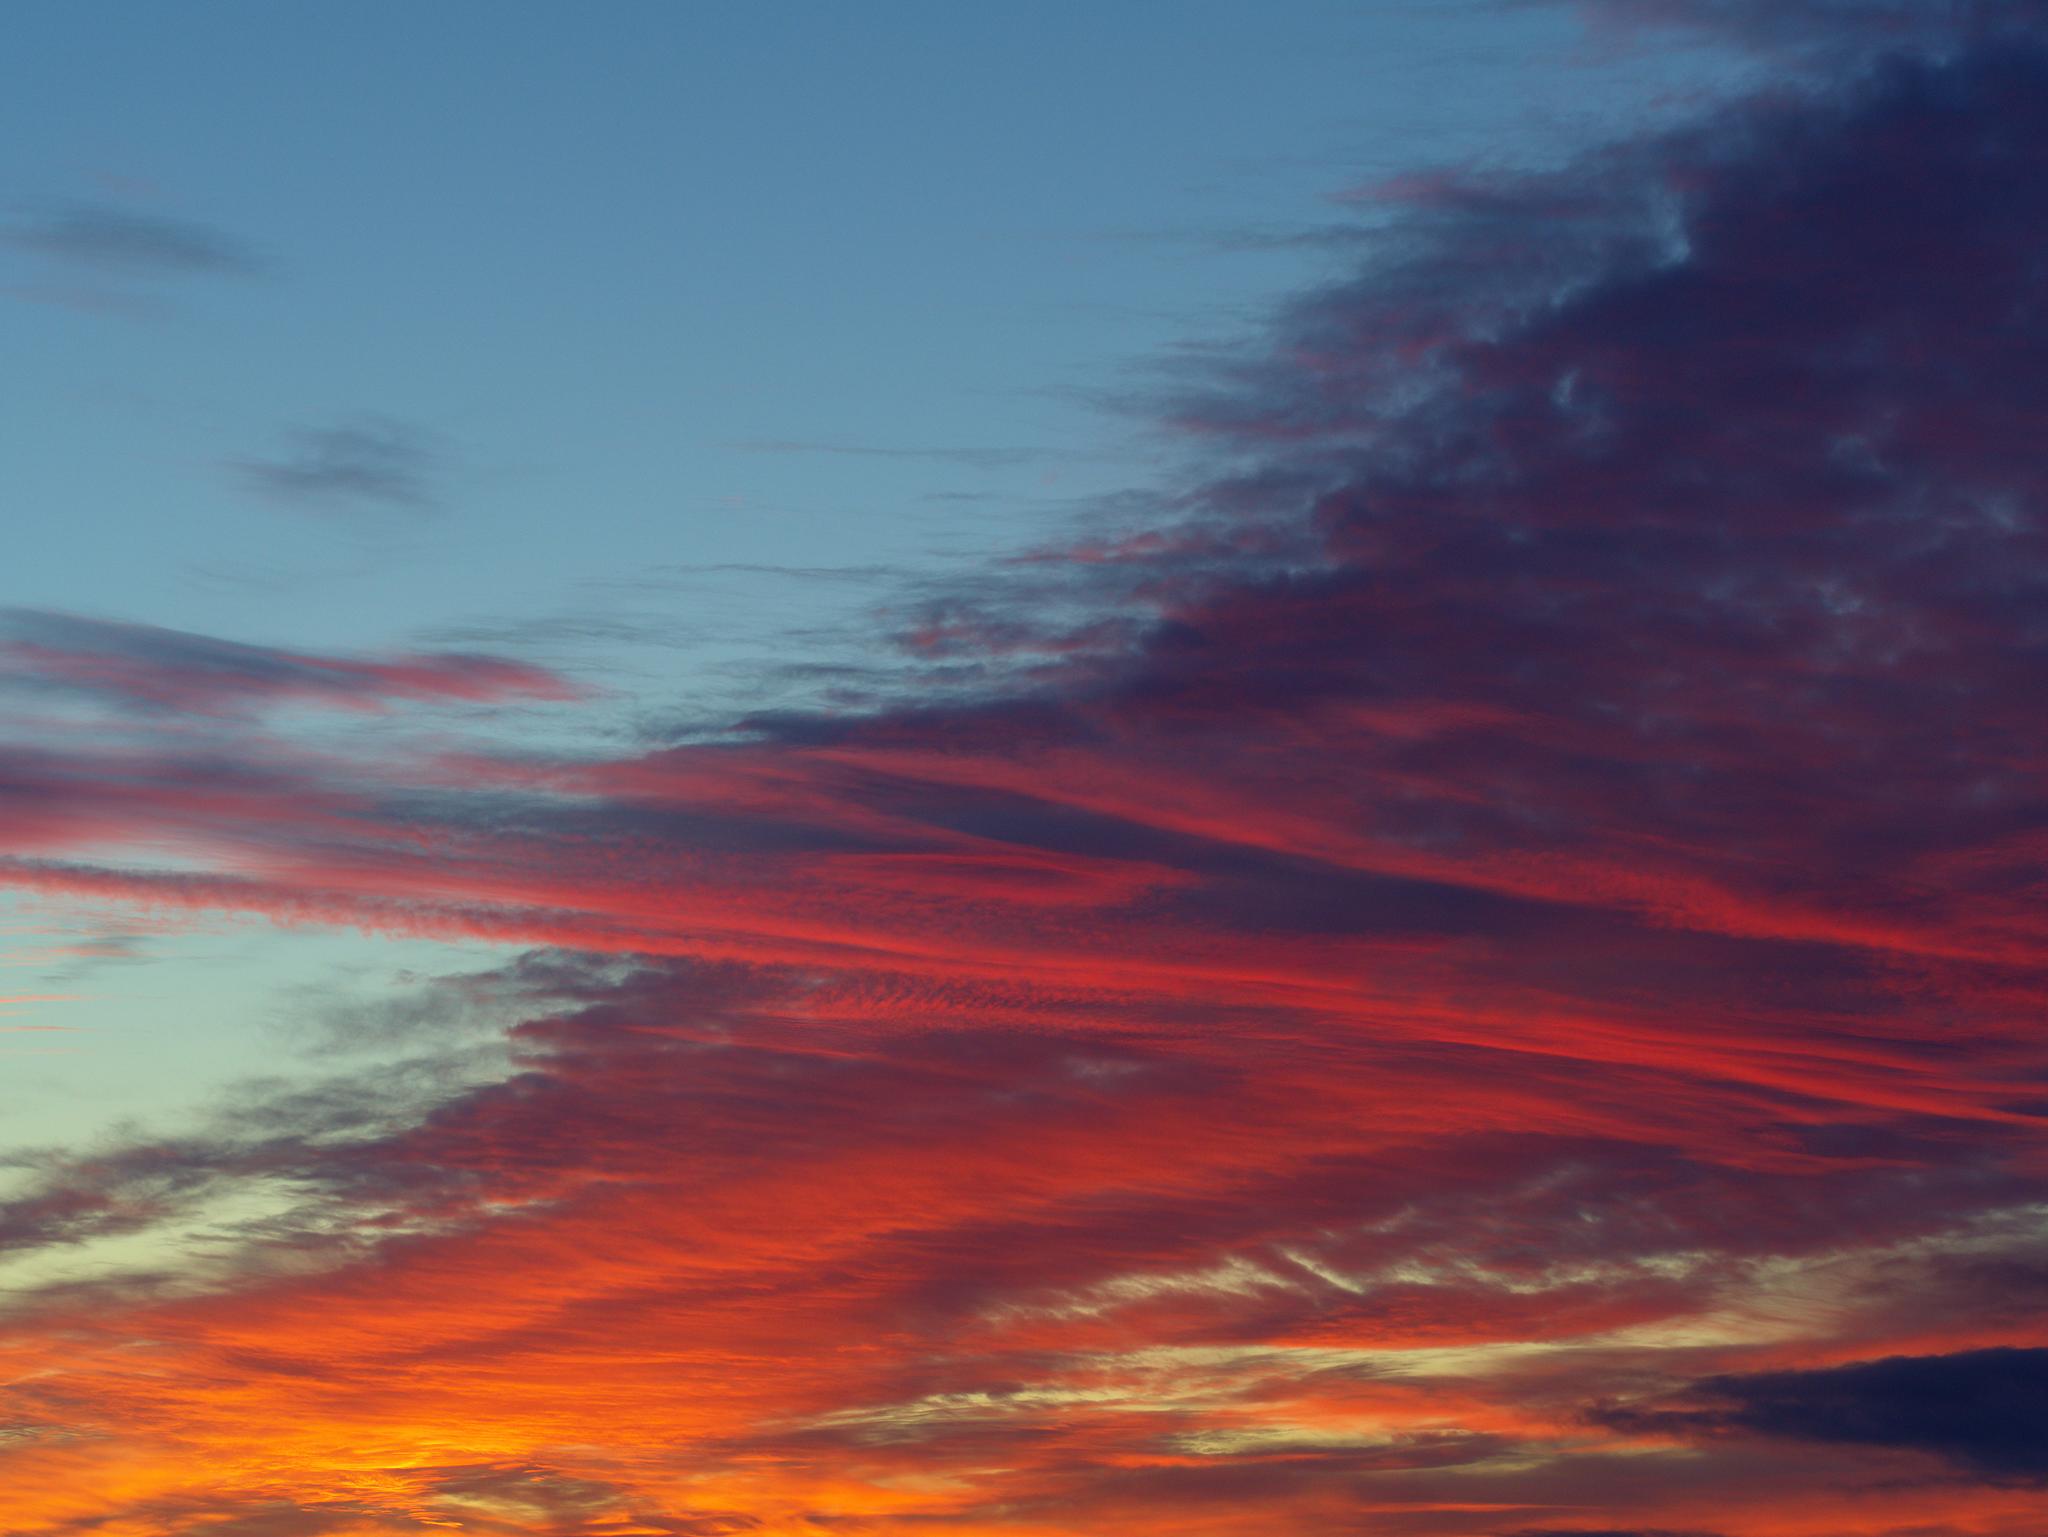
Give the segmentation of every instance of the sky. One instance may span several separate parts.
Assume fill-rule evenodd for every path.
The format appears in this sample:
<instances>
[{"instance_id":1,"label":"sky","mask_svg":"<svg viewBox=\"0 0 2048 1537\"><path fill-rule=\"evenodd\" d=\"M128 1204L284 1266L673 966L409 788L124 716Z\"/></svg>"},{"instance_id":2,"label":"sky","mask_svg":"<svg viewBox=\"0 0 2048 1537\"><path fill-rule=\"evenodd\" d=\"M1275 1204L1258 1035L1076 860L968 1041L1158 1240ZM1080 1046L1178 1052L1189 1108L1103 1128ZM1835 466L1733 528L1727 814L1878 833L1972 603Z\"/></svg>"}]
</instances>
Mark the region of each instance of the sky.
<instances>
[{"instance_id":1,"label":"sky","mask_svg":"<svg viewBox=\"0 0 2048 1537\"><path fill-rule=\"evenodd\" d=\"M0 62L0 1034L0 1537L1982 1537L2048 1530L2047 729L2048 11L2033 0L1121 0L1114 4L143 5L19 0Z\"/></svg>"}]
</instances>

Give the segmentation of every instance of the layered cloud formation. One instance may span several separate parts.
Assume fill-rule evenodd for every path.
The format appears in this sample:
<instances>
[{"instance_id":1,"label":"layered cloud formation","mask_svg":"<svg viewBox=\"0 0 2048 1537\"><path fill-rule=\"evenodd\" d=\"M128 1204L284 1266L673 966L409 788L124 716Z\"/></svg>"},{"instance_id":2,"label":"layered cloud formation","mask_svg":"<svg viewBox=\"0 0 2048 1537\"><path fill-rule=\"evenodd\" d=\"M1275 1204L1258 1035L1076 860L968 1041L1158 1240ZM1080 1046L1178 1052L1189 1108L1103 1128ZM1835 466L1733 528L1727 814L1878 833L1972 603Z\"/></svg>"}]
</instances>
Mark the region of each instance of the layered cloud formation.
<instances>
[{"instance_id":1,"label":"layered cloud formation","mask_svg":"<svg viewBox=\"0 0 2048 1537\"><path fill-rule=\"evenodd\" d=\"M71 616L19 615L6 642L24 729L0 768L5 879L22 889L513 945L505 965L421 1000L400 1066L249 1100L190 1136L40 1156L0 1220L0 1248L25 1257L212 1226L209 1244L16 1299L0 1347L11 1403L0 1463L11 1537L384 1537L444 1528L535 1537L836 1533L1379 1533L1447 1537L2033 1537L2048 1517L2048 1039L2043 1038L2048 502L2048 59L2023 8L1871 11L1888 52L1838 8L1693 7L1678 17L1831 43L1825 72L1656 140L1617 145L1548 175L1417 179L1368 266L1287 309L1269 342L1173 402L1206 471L1147 520L1013 561L931 604L908 630L898 702L851 713L791 708L616 756L299 736L295 707L570 701L576 685L512 660L309 656ZM512 1071L471 1087L426 1072L477 995L511 1018Z\"/></svg>"}]
</instances>

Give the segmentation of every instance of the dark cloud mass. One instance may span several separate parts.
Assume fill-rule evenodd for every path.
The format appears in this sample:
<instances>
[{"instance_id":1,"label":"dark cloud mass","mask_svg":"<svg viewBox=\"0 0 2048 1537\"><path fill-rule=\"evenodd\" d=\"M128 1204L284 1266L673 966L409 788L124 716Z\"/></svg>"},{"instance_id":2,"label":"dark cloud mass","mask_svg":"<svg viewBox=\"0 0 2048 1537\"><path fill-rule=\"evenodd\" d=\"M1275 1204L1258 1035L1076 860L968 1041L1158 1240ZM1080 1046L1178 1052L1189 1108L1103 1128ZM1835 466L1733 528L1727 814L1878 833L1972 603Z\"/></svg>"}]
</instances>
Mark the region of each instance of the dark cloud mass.
<instances>
[{"instance_id":1,"label":"dark cloud mass","mask_svg":"<svg viewBox=\"0 0 2048 1537\"><path fill-rule=\"evenodd\" d=\"M1136 494L1071 546L1034 550L887 617L902 660L879 705L772 709L628 752L298 742L253 703L570 696L559 679L485 657L314 657L63 615L17 615L7 645L20 696L119 706L124 733L40 736L0 760L1 877L26 892L518 945L524 955L376 1026L417 1055L400 1076L251 1092L214 1126L77 1155L23 1155L0 1237L26 1263L111 1249L103 1283L39 1282L11 1303L0 1358L21 1425L0 1474L39 1493L7 1537L185 1537L209 1521L384 1537L453 1524L512 1537L706 1533L1190 1537L2039 1537L2043 1505L2048 918L2044 918L2048 667L2048 61L2027 8L1691 5L1658 15L1833 38L1771 91L1546 173L1419 182L1350 276L1292 302L1257 349L1216 365L1167 403L1195 468L1173 493ZM266 466L284 493L396 500L375 442L313 436ZM435 1059L483 1001L518 1014L488 1082ZM206 1256L163 1274L123 1258L149 1234ZM173 843L177 868L129 869L104 849Z\"/></svg>"},{"instance_id":2,"label":"dark cloud mass","mask_svg":"<svg viewBox=\"0 0 2048 1537\"><path fill-rule=\"evenodd\" d=\"M1691 1428L1724 1428L1771 1436L1934 1453L1984 1476L2048 1478L2048 1348L2000 1347L1941 1356L1892 1358L1823 1369L1718 1377L1700 1384L1696 1393L1709 1407L1640 1416L1637 1422L1654 1429L1660 1422Z\"/></svg>"}]
</instances>

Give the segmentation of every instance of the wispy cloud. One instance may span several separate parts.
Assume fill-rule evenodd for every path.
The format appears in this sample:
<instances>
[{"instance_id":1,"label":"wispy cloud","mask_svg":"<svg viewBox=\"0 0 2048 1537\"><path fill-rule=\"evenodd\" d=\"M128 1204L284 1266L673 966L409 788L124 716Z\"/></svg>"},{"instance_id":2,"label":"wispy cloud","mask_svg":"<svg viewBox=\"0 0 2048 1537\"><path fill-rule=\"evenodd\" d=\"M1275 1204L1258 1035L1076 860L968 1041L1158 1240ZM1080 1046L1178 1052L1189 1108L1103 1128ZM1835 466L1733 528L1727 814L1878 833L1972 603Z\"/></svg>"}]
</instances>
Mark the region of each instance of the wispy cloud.
<instances>
[{"instance_id":1,"label":"wispy cloud","mask_svg":"<svg viewBox=\"0 0 2048 1537\"><path fill-rule=\"evenodd\" d=\"M1649 33L1673 28L1767 50L1812 54L1839 67L1844 59L1892 50L1923 49L1944 50L1959 44L1996 45L2010 40L2024 44L2048 16L2039 0L1575 0L1575 8L1597 25ZM1507 0L1511 4L1553 5L1556 0Z\"/></svg>"},{"instance_id":2,"label":"wispy cloud","mask_svg":"<svg viewBox=\"0 0 2048 1537\"><path fill-rule=\"evenodd\" d=\"M896 447L851 443L780 439L749 439L727 442L724 447L742 452L770 455L809 455L926 461L986 470L1014 468L1041 461L1047 456L1044 450L1018 447Z\"/></svg>"},{"instance_id":3,"label":"wispy cloud","mask_svg":"<svg viewBox=\"0 0 2048 1537\"><path fill-rule=\"evenodd\" d=\"M236 461L232 468L245 487L275 502L306 510L324 512L373 508L427 513L437 507L441 462L431 437L416 427L389 418L369 417L332 426L293 429L273 455Z\"/></svg>"},{"instance_id":4,"label":"wispy cloud","mask_svg":"<svg viewBox=\"0 0 2048 1537\"><path fill-rule=\"evenodd\" d=\"M246 242L207 224L108 203L71 202L55 204L29 212L0 228L0 241L63 265L134 275L163 276L197 275L246 276L259 272L262 264Z\"/></svg>"},{"instance_id":5,"label":"wispy cloud","mask_svg":"<svg viewBox=\"0 0 2048 1537\"><path fill-rule=\"evenodd\" d=\"M181 284L208 279L241 279L260 275L268 265L252 245L229 232L201 222L116 202L71 200L31 204L0 220L0 255L12 255L18 272L0 283L0 293L24 302L129 319L153 319L170 311L168 293Z\"/></svg>"},{"instance_id":6,"label":"wispy cloud","mask_svg":"<svg viewBox=\"0 0 2048 1537\"><path fill-rule=\"evenodd\" d=\"M578 697L576 686L541 669L501 658L448 652L372 658L348 658L266 648L170 629L41 610L0 610L0 656L9 666L0 683L89 697L129 709L212 716L239 714L281 704L307 704L375 711L397 701L487 702L524 697L557 700Z\"/></svg>"}]
</instances>

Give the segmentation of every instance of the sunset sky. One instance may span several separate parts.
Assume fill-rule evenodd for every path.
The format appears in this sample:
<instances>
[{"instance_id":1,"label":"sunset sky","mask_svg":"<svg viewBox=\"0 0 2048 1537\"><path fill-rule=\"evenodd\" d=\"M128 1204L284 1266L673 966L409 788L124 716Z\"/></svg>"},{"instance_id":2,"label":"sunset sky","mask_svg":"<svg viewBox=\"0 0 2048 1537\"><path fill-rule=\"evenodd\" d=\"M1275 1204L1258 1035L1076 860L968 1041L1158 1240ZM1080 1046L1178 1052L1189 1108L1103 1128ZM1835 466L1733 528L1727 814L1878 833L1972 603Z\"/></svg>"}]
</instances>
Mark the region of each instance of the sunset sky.
<instances>
[{"instance_id":1,"label":"sunset sky","mask_svg":"<svg viewBox=\"0 0 2048 1537\"><path fill-rule=\"evenodd\" d=\"M2048 1518L2048 9L2044 0L781 0L8 2L0 16L0 1457L0 1537L2043 1537Z\"/></svg>"}]
</instances>

